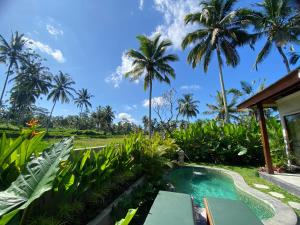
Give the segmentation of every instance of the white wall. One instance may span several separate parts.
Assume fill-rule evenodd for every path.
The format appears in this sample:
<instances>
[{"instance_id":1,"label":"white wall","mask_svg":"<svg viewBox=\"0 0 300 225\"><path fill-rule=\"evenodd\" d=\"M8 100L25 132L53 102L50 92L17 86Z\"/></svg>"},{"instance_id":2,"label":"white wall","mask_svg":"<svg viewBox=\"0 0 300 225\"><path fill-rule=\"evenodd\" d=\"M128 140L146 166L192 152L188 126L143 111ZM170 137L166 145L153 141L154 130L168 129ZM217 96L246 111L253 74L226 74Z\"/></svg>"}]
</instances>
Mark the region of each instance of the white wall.
<instances>
[{"instance_id":1,"label":"white wall","mask_svg":"<svg viewBox=\"0 0 300 225\"><path fill-rule=\"evenodd\" d=\"M276 102L278 107L278 112L279 110L282 125L283 129L283 135L285 139L286 150L287 156L288 154L288 148L287 131L285 126L284 117L284 116L293 114L298 113L300 112L300 91L299 91L280 99Z\"/></svg>"}]
</instances>

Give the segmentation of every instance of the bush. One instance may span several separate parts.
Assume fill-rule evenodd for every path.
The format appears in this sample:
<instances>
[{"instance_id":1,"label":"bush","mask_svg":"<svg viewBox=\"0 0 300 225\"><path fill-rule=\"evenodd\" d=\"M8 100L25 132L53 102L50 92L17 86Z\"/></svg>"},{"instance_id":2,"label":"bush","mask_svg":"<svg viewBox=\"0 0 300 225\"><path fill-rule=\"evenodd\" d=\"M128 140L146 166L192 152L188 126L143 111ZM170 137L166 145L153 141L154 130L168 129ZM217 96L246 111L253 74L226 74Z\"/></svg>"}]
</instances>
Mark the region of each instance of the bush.
<instances>
[{"instance_id":1,"label":"bush","mask_svg":"<svg viewBox=\"0 0 300 225\"><path fill-rule=\"evenodd\" d=\"M257 122L253 120L246 125L244 124L230 124L220 125L217 121L211 120L213 121L201 121L191 125L186 129L177 130L173 133L173 137L178 145L184 150L190 160L197 162L217 163L239 165L260 165L264 164L263 154L259 128Z\"/></svg>"}]
</instances>

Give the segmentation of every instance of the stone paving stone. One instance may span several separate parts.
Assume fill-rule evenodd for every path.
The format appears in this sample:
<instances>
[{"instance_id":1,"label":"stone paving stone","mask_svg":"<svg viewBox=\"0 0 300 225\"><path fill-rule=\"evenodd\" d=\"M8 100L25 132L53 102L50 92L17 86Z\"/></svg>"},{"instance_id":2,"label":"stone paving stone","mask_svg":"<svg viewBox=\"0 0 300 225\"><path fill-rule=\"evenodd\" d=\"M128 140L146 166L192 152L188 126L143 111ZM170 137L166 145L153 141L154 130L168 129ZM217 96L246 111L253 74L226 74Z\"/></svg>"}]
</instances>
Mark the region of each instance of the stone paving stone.
<instances>
[{"instance_id":1,"label":"stone paving stone","mask_svg":"<svg viewBox=\"0 0 300 225\"><path fill-rule=\"evenodd\" d=\"M300 210L300 203L296 202L289 201L288 203L291 207L296 209L299 210Z\"/></svg>"},{"instance_id":2,"label":"stone paving stone","mask_svg":"<svg viewBox=\"0 0 300 225\"><path fill-rule=\"evenodd\" d=\"M283 199L284 198L286 197L282 194L277 192L270 192L268 193L275 197Z\"/></svg>"},{"instance_id":3,"label":"stone paving stone","mask_svg":"<svg viewBox=\"0 0 300 225\"><path fill-rule=\"evenodd\" d=\"M264 189L270 189L268 186L260 184L256 184L255 182L254 186L255 188Z\"/></svg>"}]
</instances>

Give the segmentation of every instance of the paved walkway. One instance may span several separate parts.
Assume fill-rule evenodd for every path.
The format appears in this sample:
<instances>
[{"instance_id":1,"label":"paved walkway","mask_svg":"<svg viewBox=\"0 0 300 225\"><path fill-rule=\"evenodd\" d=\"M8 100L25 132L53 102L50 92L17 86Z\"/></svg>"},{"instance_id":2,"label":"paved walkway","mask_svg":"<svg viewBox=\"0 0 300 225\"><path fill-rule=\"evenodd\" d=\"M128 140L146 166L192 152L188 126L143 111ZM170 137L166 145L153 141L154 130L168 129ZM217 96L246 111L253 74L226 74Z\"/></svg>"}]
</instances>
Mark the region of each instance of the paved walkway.
<instances>
[{"instance_id":1,"label":"paved walkway","mask_svg":"<svg viewBox=\"0 0 300 225\"><path fill-rule=\"evenodd\" d=\"M300 197L300 174L282 173L276 173L272 175L268 174L264 172L259 172L260 176L269 181L276 184L277 185L291 193L299 197Z\"/></svg>"},{"instance_id":2,"label":"paved walkway","mask_svg":"<svg viewBox=\"0 0 300 225\"><path fill-rule=\"evenodd\" d=\"M274 178L275 177L283 181L294 185L299 187L300 190L300 174L293 174L281 173L279 174L274 174Z\"/></svg>"}]
</instances>

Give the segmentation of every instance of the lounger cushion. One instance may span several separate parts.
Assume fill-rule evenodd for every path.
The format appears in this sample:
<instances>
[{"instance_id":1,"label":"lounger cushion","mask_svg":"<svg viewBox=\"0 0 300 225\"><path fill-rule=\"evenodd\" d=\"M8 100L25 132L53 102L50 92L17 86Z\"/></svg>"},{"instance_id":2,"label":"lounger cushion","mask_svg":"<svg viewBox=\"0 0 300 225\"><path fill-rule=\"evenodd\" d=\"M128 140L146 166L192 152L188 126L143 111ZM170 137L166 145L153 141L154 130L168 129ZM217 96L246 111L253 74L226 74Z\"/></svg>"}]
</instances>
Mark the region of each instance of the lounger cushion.
<instances>
[{"instance_id":1,"label":"lounger cushion","mask_svg":"<svg viewBox=\"0 0 300 225\"><path fill-rule=\"evenodd\" d=\"M157 196L152 206L144 224L145 225L194 225L193 212L192 200L190 195L186 194L172 192L160 191Z\"/></svg>"},{"instance_id":2,"label":"lounger cushion","mask_svg":"<svg viewBox=\"0 0 300 225\"><path fill-rule=\"evenodd\" d=\"M237 200L233 200L214 198L206 198L206 209L208 214L210 214L211 218L211 223L214 225L264 225L249 208L242 202Z\"/></svg>"}]
</instances>

